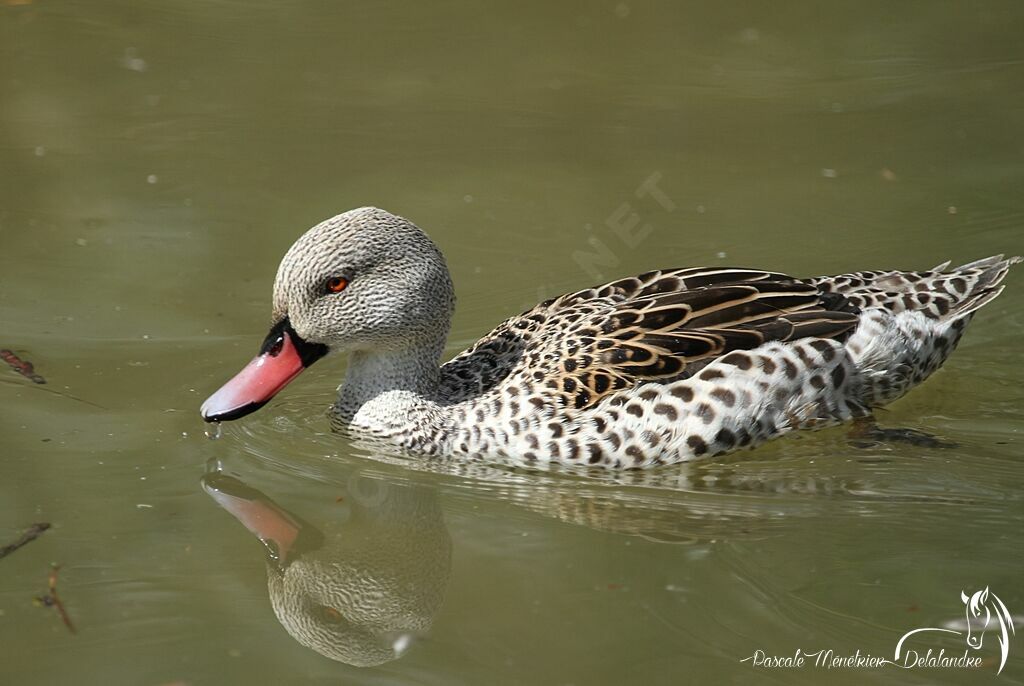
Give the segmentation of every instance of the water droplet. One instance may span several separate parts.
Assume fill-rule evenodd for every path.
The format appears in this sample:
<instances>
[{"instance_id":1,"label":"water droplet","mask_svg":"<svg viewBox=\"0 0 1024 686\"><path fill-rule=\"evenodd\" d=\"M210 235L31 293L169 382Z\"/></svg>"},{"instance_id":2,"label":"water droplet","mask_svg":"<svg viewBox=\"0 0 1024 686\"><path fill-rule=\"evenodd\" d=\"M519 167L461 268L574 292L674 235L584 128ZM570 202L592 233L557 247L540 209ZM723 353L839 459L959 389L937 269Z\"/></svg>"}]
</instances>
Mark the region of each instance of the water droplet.
<instances>
[{"instance_id":1,"label":"water droplet","mask_svg":"<svg viewBox=\"0 0 1024 686\"><path fill-rule=\"evenodd\" d=\"M221 422L216 421L209 424L205 430L205 434L209 440L216 440L221 437L222 433Z\"/></svg>"}]
</instances>

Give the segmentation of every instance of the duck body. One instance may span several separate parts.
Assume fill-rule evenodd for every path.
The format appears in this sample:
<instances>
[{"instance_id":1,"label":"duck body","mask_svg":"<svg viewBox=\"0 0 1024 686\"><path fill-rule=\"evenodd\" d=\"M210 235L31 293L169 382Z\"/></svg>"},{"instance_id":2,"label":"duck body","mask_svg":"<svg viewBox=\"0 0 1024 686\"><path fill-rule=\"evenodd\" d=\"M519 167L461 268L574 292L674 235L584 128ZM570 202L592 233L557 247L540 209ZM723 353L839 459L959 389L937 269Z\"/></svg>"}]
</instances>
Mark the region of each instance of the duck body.
<instances>
[{"instance_id":1,"label":"duck body","mask_svg":"<svg viewBox=\"0 0 1024 686\"><path fill-rule=\"evenodd\" d=\"M614 469L652 467L745 449L798 429L816 429L871 415L872 409L896 400L939 368L956 346L975 312L1001 293L1003 277L1018 258L991 257L951 269L946 264L924 272L870 271L802 279L760 270L718 267L654 271L556 297L506 321L449 362L439 365L454 303L453 289L440 250L412 223L376 208L362 208L325 221L300 238L283 261L275 287L275 324L260 356L203 405L206 420L232 419L260 406L298 372L290 365L267 357L280 337L285 357L314 358L334 349L352 353L346 375L330 414L337 429L388 442L415 454L457 456L533 467L558 464ZM347 274L344 292L324 294L322 285L339 273ZM259 372L259 368L283 364L284 372Z\"/></svg>"}]
</instances>

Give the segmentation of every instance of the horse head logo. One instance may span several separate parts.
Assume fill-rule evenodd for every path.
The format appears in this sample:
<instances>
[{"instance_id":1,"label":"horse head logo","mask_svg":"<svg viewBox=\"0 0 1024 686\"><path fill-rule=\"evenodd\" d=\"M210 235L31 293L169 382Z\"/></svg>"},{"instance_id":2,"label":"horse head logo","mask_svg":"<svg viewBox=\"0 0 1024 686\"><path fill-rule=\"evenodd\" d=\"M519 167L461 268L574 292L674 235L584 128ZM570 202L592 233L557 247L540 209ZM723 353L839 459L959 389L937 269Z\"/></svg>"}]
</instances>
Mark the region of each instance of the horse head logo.
<instances>
[{"instance_id":1,"label":"horse head logo","mask_svg":"<svg viewBox=\"0 0 1024 686\"><path fill-rule=\"evenodd\" d=\"M998 638L1001 651L1001 659L999 671L1003 668L1008 654L1009 638L1015 631L1013 620L1004 603L987 587L982 590L974 592L970 597L962 590L961 599L965 605L966 631L966 642L971 649L979 649L983 646L984 635L991 628L998 628L999 634Z\"/></svg>"},{"instance_id":2,"label":"horse head logo","mask_svg":"<svg viewBox=\"0 0 1024 686\"><path fill-rule=\"evenodd\" d=\"M982 648L984 633L991 620L991 612L987 604L989 597L989 590L987 586L984 590L973 593L970 597L962 590L961 599L966 607L967 644L974 649ZM979 631L975 631L975 627L980 627Z\"/></svg>"},{"instance_id":3,"label":"horse head logo","mask_svg":"<svg viewBox=\"0 0 1024 686\"><path fill-rule=\"evenodd\" d=\"M1014 620L1004 603L987 587L968 596L965 591L961 591L961 599L965 606L965 621L966 631L958 631L960 622L950 623L957 628L924 627L912 630L903 635L896 647L895 658L898 662L903 652L904 643L912 636L924 632L938 632L965 636L966 642L969 648L977 650L982 647L985 633L998 630L998 639L1001 655L998 673L1002 671L1008 656L1010 636L1015 633Z\"/></svg>"}]
</instances>

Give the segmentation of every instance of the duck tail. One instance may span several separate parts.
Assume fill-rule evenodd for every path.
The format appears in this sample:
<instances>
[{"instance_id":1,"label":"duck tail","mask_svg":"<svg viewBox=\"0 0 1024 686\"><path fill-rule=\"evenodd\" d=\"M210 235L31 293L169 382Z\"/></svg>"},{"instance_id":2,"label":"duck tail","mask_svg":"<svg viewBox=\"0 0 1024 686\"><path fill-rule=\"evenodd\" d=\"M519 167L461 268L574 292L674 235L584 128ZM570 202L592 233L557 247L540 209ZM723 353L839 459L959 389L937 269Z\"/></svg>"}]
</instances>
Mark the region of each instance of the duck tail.
<instances>
[{"instance_id":1,"label":"duck tail","mask_svg":"<svg viewBox=\"0 0 1024 686\"><path fill-rule=\"evenodd\" d=\"M1005 287L1002 283L1011 266L1023 262L1024 258L1017 256L1006 258L1000 254L965 264L948 271L950 279L966 277L971 286L969 289L943 319L954 320L969 316L998 296Z\"/></svg>"}]
</instances>

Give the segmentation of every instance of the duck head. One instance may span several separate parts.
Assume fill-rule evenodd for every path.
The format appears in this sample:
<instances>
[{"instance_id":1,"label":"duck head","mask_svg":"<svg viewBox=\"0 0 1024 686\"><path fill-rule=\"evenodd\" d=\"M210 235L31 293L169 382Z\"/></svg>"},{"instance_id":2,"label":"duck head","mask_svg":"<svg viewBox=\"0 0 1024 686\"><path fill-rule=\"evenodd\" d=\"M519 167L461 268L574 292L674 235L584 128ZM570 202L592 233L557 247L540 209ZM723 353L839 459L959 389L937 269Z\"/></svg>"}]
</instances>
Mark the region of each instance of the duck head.
<instances>
[{"instance_id":1,"label":"duck head","mask_svg":"<svg viewBox=\"0 0 1024 686\"><path fill-rule=\"evenodd\" d=\"M435 491L424 486L393 483L377 477L352 474L347 481L343 506L330 501L319 512L320 529L274 502L270 497L238 479L213 470L202 477L202 487L217 504L232 515L263 543L266 552L267 586L273 611L286 631L301 644L333 660L360 667L379 665L399 658L414 641L428 631L445 598L451 570L451 541Z\"/></svg>"},{"instance_id":2,"label":"duck head","mask_svg":"<svg viewBox=\"0 0 1024 686\"><path fill-rule=\"evenodd\" d=\"M234 420L260 408L306 368L331 352L395 353L434 345L446 337L454 304L454 291L443 255L425 233L409 221L377 208L368 207L344 212L311 228L292 245L280 264L274 284L272 326L255 359L203 403L201 413L206 421Z\"/></svg>"}]
</instances>

